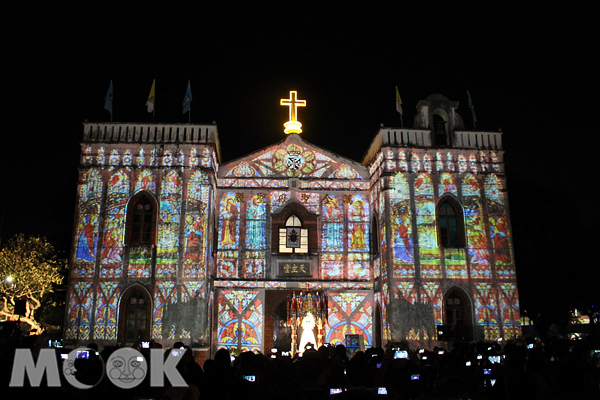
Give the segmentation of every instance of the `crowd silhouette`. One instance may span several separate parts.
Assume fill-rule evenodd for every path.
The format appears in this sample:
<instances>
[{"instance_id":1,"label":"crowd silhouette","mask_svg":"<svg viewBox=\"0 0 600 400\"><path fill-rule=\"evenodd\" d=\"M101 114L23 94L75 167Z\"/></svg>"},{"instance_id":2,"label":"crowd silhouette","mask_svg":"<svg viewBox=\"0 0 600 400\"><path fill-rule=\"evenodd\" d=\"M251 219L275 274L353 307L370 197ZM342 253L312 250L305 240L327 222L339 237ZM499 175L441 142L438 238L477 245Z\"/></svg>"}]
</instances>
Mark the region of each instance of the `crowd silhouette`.
<instances>
[{"instance_id":1,"label":"crowd silhouette","mask_svg":"<svg viewBox=\"0 0 600 400\"><path fill-rule=\"evenodd\" d=\"M76 388L68 384L61 375L61 387L49 387L45 377L39 387L33 387L27 380L24 388L9 387L16 347L31 347L34 357L49 342L40 336L37 340L10 337L2 340L0 344L2 387L2 399L36 398L79 399L189 400L202 399L287 399L293 400L344 399L398 399L435 400L439 399L484 400L555 399L559 400L582 399L600 399L600 351L587 341L552 340L546 343L517 341L502 343L451 343L448 348L410 349L406 343L391 344L385 348L371 348L356 352L349 357L344 345L326 345L316 349L309 345L302 355L291 357L279 351L266 354L243 352L235 357L226 349L217 350L212 359L206 359L201 366L196 360L194 351L182 343L175 343L172 348L164 349L165 358L174 350L180 359L176 367L188 386L174 388L166 378L164 387L151 387L149 372L140 384L130 389L119 388L108 379L104 363L118 347L105 347L101 349L94 343L86 344L90 351L89 358L76 360L73 366L78 381L94 386L86 390ZM163 348L155 342L144 345L140 342L133 346L149 361L151 349ZM60 355L73 349L56 349L59 366L64 362Z\"/></svg>"}]
</instances>

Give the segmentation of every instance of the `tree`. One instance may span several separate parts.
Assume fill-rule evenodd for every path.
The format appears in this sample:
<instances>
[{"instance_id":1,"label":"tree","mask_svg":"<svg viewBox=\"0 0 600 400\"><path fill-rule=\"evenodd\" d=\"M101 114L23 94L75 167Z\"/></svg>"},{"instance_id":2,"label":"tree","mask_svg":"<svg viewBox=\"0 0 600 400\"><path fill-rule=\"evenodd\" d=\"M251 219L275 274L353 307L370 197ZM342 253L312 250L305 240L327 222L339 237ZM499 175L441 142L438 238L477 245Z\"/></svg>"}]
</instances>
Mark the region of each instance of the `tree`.
<instances>
[{"instance_id":1,"label":"tree","mask_svg":"<svg viewBox=\"0 0 600 400\"><path fill-rule=\"evenodd\" d=\"M56 285L60 285L63 281L67 263L65 259L59 259L53 246L44 238L33 236L26 238L22 233L12 238L0 252L0 296L2 309L0 311L0 316L4 316L12 320L18 320L20 316L16 314L15 306L24 305L24 315L20 317L21 322L25 322L31 326L31 331L37 334L42 333L44 329L36 319L36 312L42 305L42 301L45 295L53 292Z\"/></svg>"}]
</instances>

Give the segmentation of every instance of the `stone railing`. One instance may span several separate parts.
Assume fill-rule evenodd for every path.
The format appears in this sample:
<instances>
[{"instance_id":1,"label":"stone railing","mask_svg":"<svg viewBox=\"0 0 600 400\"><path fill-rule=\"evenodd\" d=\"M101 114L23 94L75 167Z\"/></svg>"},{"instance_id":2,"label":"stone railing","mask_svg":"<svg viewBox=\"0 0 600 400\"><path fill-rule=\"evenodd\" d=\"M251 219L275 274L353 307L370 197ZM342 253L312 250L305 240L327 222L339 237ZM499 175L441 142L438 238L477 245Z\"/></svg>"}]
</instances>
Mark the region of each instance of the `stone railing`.
<instances>
[{"instance_id":1,"label":"stone railing","mask_svg":"<svg viewBox=\"0 0 600 400\"><path fill-rule=\"evenodd\" d=\"M202 143L215 143L218 147L217 125L178 124L164 124L118 123L98 123L84 122L84 133L83 138L84 142L125 143L178 143L183 144L187 143L191 144Z\"/></svg>"},{"instance_id":2,"label":"stone railing","mask_svg":"<svg viewBox=\"0 0 600 400\"><path fill-rule=\"evenodd\" d=\"M390 128L383 127L374 138L368 150L363 158L363 164L368 164L374 158L381 148L386 146L397 147L436 148L435 144L431 140L432 134L430 130L416 129ZM490 150L502 150L502 132L468 131L455 131L455 139L452 148L459 148Z\"/></svg>"},{"instance_id":3,"label":"stone railing","mask_svg":"<svg viewBox=\"0 0 600 400\"><path fill-rule=\"evenodd\" d=\"M453 147L461 148L485 149L490 150L502 150L502 132L467 131L455 131L455 142Z\"/></svg>"}]
</instances>

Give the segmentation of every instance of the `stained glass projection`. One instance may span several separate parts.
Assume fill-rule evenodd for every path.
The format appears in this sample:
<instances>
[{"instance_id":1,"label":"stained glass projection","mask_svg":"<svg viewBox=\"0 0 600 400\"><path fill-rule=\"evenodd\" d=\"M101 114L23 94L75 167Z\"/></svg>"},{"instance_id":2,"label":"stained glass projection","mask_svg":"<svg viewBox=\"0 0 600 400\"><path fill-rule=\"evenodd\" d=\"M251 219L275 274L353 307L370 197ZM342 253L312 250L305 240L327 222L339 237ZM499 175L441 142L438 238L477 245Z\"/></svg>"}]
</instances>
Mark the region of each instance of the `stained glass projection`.
<instances>
[{"instance_id":1,"label":"stained glass projection","mask_svg":"<svg viewBox=\"0 0 600 400\"><path fill-rule=\"evenodd\" d=\"M462 186L462 190L465 218L465 223L467 234L467 246L470 268L470 274L472 278L485 279L491 279L492 275L488 250L488 241L485 229L485 222L483 216L481 197L481 185L475 175L471 174L466 174L463 179Z\"/></svg>"},{"instance_id":2,"label":"stained glass projection","mask_svg":"<svg viewBox=\"0 0 600 400\"><path fill-rule=\"evenodd\" d=\"M369 213L368 202L359 194L349 197L349 199L346 203L348 219L348 252L367 252L369 249L369 228L368 224L369 218Z\"/></svg>"},{"instance_id":3,"label":"stained glass projection","mask_svg":"<svg viewBox=\"0 0 600 400\"><path fill-rule=\"evenodd\" d=\"M122 274L122 262L124 239L126 205L129 199L129 177L122 171L118 171L111 176L108 183L106 202L106 215L104 225L103 243L102 247L100 276L104 278L119 278Z\"/></svg>"},{"instance_id":4,"label":"stained glass projection","mask_svg":"<svg viewBox=\"0 0 600 400\"><path fill-rule=\"evenodd\" d=\"M113 340L117 340L117 311L119 300L119 293L118 282L112 282L100 282L96 289L96 309L94 325L94 339Z\"/></svg>"},{"instance_id":5,"label":"stained glass projection","mask_svg":"<svg viewBox=\"0 0 600 400\"><path fill-rule=\"evenodd\" d=\"M495 298L496 291L490 283L480 282L482 283L475 283L473 289L473 296L476 313L476 324L483 325L484 331L484 340L497 340L499 337L499 332L497 312L497 307Z\"/></svg>"},{"instance_id":6,"label":"stained glass projection","mask_svg":"<svg viewBox=\"0 0 600 400\"><path fill-rule=\"evenodd\" d=\"M414 265L412 227L412 215L410 201L410 193L408 181L403 173L399 172L392 177L391 182L390 200L391 206L391 228L393 259L393 274L394 278L410 278L414 277ZM381 249L385 249L385 235L381 239Z\"/></svg>"},{"instance_id":7,"label":"stained glass projection","mask_svg":"<svg viewBox=\"0 0 600 400\"><path fill-rule=\"evenodd\" d=\"M510 339L522 334L520 323L519 302L516 284L512 283L504 283L500 285L500 307L502 314L503 333L504 339Z\"/></svg>"},{"instance_id":8,"label":"stained glass projection","mask_svg":"<svg viewBox=\"0 0 600 400\"><path fill-rule=\"evenodd\" d=\"M437 244L437 239L435 221L435 205L433 201L433 185L429 174L422 173L418 175L414 184L416 217L419 241L421 272L421 278L441 278L440 257L440 251Z\"/></svg>"},{"instance_id":9,"label":"stained glass projection","mask_svg":"<svg viewBox=\"0 0 600 400\"><path fill-rule=\"evenodd\" d=\"M165 281L156 282L154 293L154 301L152 325L152 339L161 339L170 337L170 332L175 330L176 326L168 326L168 324L163 324L164 311L167 304L177 302L177 298L175 290L175 285L173 282Z\"/></svg>"},{"instance_id":10,"label":"stained glass projection","mask_svg":"<svg viewBox=\"0 0 600 400\"><path fill-rule=\"evenodd\" d=\"M79 195L78 214L78 223L75 236L76 244L75 255L72 272L72 277L80 277L91 278L94 274L99 231L99 219L102 197L103 187L101 175L98 170L92 169L85 173Z\"/></svg>"},{"instance_id":11,"label":"stained glass projection","mask_svg":"<svg viewBox=\"0 0 600 400\"><path fill-rule=\"evenodd\" d=\"M323 220L322 249L324 251L338 252L343 250L343 209L339 198L335 195L326 195L322 204L323 214L322 212Z\"/></svg>"},{"instance_id":12,"label":"stained glass projection","mask_svg":"<svg viewBox=\"0 0 600 400\"><path fill-rule=\"evenodd\" d=\"M262 250L266 249L266 203L265 201L266 195L254 195L247 201L246 208L246 234L245 243L246 249L257 250Z\"/></svg>"},{"instance_id":13,"label":"stained glass projection","mask_svg":"<svg viewBox=\"0 0 600 400\"><path fill-rule=\"evenodd\" d=\"M136 182L135 189L136 193L142 190L146 190L150 192L156 196L156 180L154 175L151 170L143 169L139 174Z\"/></svg>"},{"instance_id":14,"label":"stained glass projection","mask_svg":"<svg viewBox=\"0 0 600 400\"><path fill-rule=\"evenodd\" d=\"M67 315L68 324L66 331L66 338L70 340L90 340L93 302L92 283L93 282L76 282L70 285L69 290L68 317Z\"/></svg>"},{"instance_id":15,"label":"stained glass projection","mask_svg":"<svg viewBox=\"0 0 600 400\"><path fill-rule=\"evenodd\" d=\"M329 194L325 196L322 202L322 232L321 275L323 279L342 279L344 276L344 267L345 265L343 252L344 248L344 231L343 204L337 196Z\"/></svg>"},{"instance_id":16,"label":"stained glass projection","mask_svg":"<svg viewBox=\"0 0 600 400\"><path fill-rule=\"evenodd\" d=\"M239 246L239 221L240 215L239 204L239 200L234 192L228 192L223 195L220 204L218 242L218 248L223 250L230 249L237 249Z\"/></svg>"},{"instance_id":17,"label":"stained glass projection","mask_svg":"<svg viewBox=\"0 0 600 400\"><path fill-rule=\"evenodd\" d=\"M183 261L183 277L189 277L200 278L205 276L205 251L207 243L208 209L210 194L210 188L207 174L201 171L195 171L189 179L188 183L184 234L185 246Z\"/></svg>"},{"instance_id":18,"label":"stained glass projection","mask_svg":"<svg viewBox=\"0 0 600 400\"><path fill-rule=\"evenodd\" d=\"M263 302L261 292L254 290L223 290L218 294L217 348L225 348L237 354L246 351L262 351L263 311Z\"/></svg>"},{"instance_id":19,"label":"stained glass projection","mask_svg":"<svg viewBox=\"0 0 600 400\"><path fill-rule=\"evenodd\" d=\"M507 211L505 205L505 195L503 191L503 185L501 181L495 174L491 174L486 178L485 185L485 191L488 208L489 218L490 236L494 253L494 261L498 278L502 279L515 278L516 274L512 262Z\"/></svg>"},{"instance_id":20,"label":"stained glass projection","mask_svg":"<svg viewBox=\"0 0 600 400\"><path fill-rule=\"evenodd\" d=\"M365 347L372 346L372 319L373 311L372 307L373 301L372 295L366 293L352 292L345 292L337 293L333 292L328 294L328 323L326 329L326 341L333 345L342 344L346 344L346 335L355 334L362 336L362 340Z\"/></svg>"},{"instance_id":21,"label":"stained glass projection","mask_svg":"<svg viewBox=\"0 0 600 400\"><path fill-rule=\"evenodd\" d=\"M161 190L159 219L158 238L156 272L156 277L169 277L176 276L177 266L177 260L179 244L179 233L182 199L182 181L177 171L171 170L163 177Z\"/></svg>"}]
</instances>

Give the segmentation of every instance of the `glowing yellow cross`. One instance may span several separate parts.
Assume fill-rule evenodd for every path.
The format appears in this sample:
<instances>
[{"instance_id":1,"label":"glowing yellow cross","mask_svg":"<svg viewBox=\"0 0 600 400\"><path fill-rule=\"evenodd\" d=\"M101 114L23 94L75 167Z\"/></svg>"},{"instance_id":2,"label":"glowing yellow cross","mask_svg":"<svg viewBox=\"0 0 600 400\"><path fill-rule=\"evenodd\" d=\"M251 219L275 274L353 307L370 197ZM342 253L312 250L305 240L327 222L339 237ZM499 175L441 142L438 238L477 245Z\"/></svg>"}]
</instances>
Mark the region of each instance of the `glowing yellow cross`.
<instances>
[{"instance_id":1,"label":"glowing yellow cross","mask_svg":"<svg viewBox=\"0 0 600 400\"><path fill-rule=\"evenodd\" d=\"M285 130L283 131L287 134L292 133L296 133L298 134L302 132L301 128L302 124L297 120L297 107L306 107L306 100L297 100L297 91L290 91L290 99L280 99L280 105L289 107L289 121L284 124Z\"/></svg>"}]
</instances>

